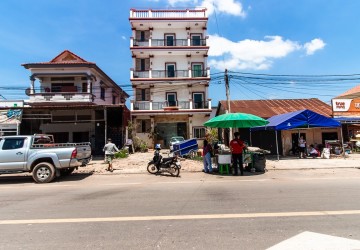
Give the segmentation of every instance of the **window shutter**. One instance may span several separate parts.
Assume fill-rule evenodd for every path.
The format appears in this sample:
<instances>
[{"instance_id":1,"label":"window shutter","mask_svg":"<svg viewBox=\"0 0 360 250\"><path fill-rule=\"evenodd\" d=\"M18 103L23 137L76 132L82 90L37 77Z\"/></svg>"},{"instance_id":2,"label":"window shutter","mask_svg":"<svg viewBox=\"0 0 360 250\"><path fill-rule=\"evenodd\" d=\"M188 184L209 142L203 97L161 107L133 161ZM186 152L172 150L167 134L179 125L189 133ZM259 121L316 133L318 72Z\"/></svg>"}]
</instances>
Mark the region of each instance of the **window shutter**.
<instances>
[{"instance_id":1,"label":"window shutter","mask_svg":"<svg viewBox=\"0 0 360 250\"><path fill-rule=\"evenodd\" d=\"M150 36L150 31L145 31L145 40L149 40Z\"/></svg>"},{"instance_id":2,"label":"window shutter","mask_svg":"<svg viewBox=\"0 0 360 250\"><path fill-rule=\"evenodd\" d=\"M136 58L136 66L135 64L136 68L135 69L136 71L140 71L141 69L141 59L140 58Z\"/></svg>"},{"instance_id":3,"label":"window shutter","mask_svg":"<svg viewBox=\"0 0 360 250\"><path fill-rule=\"evenodd\" d=\"M141 89L136 89L136 101L141 101L142 97L142 94Z\"/></svg>"},{"instance_id":4,"label":"window shutter","mask_svg":"<svg viewBox=\"0 0 360 250\"><path fill-rule=\"evenodd\" d=\"M150 101L150 89L145 89L145 101Z\"/></svg>"},{"instance_id":5,"label":"window shutter","mask_svg":"<svg viewBox=\"0 0 360 250\"><path fill-rule=\"evenodd\" d=\"M141 38L141 31L137 30L136 33L135 39L139 41Z\"/></svg>"},{"instance_id":6,"label":"window shutter","mask_svg":"<svg viewBox=\"0 0 360 250\"><path fill-rule=\"evenodd\" d=\"M146 71L150 69L150 58L146 58L145 61L145 69Z\"/></svg>"}]
</instances>

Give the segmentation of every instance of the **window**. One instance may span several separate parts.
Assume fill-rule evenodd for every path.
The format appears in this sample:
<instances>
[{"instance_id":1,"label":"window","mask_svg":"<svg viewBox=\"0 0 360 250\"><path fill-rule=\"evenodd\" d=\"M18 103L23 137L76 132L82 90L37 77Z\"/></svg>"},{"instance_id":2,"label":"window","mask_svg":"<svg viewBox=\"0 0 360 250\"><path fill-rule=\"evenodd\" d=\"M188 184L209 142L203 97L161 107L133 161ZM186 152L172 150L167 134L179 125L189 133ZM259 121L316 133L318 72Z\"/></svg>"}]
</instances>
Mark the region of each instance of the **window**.
<instances>
[{"instance_id":1,"label":"window","mask_svg":"<svg viewBox=\"0 0 360 250\"><path fill-rule=\"evenodd\" d=\"M200 34L198 35L191 35L191 45L194 46L201 46L201 36Z\"/></svg>"},{"instance_id":2,"label":"window","mask_svg":"<svg viewBox=\"0 0 360 250\"><path fill-rule=\"evenodd\" d=\"M82 92L85 93L86 93L88 89L87 88L87 84L88 86L87 82L83 82L82 85Z\"/></svg>"},{"instance_id":3,"label":"window","mask_svg":"<svg viewBox=\"0 0 360 250\"><path fill-rule=\"evenodd\" d=\"M206 132L205 127L194 127L193 130L193 137L196 138L200 139L205 138L205 134Z\"/></svg>"},{"instance_id":4,"label":"window","mask_svg":"<svg viewBox=\"0 0 360 250\"><path fill-rule=\"evenodd\" d=\"M193 93L193 99L194 107L195 109L199 109L204 108L205 104L204 106L204 93Z\"/></svg>"},{"instance_id":5,"label":"window","mask_svg":"<svg viewBox=\"0 0 360 250\"><path fill-rule=\"evenodd\" d=\"M100 98L103 100L105 100L105 88L101 87L100 88Z\"/></svg>"},{"instance_id":6,"label":"window","mask_svg":"<svg viewBox=\"0 0 360 250\"><path fill-rule=\"evenodd\" d=\"M149 133L151 130L151 120L149 119L140 119L142 120L137 120L137 133Z\"/></svg>"},{"instance_id":7,"label":"window","mask_svg":"<svg viewBox=\"0 0 360 250\"><path fill-rule=\"evenodd\" d=\"M173 63L166 63L166 77L175 77L176 75L176 65Z\"/></svg>"},{"instance_id":8,"label":"window","mask_svg":"<svg viewBox=\"0 0 360 250\"><path fill-rule=\"evenodd\" d=\"M168 106L177 106L177 97L176 93L166 93L166 99L168 103Z\"/></svg>"},{"instance_id":9,"label":"window","mask_svg":"<svg viewBox=\"0 0 360 250\"><path fill-rule=\"evenodd\" d=\"M112 104L116 104L116 98L118 97L114 96L112 98Z\"/></svg>"},{"instance_id":10,"label":"window","mask_svg":"<svg viewBox=\"0 0 360 250\"><path fill-rule=\"evenodd\" d=\"M202 63L195 63L193 64L192 65L192 77L202 77L203 75L203 67Z\"/></svg>"},{"instance_id":11,"label":"window","mask_svg":"<svg viewBox=\"0 0 360 250\"><path fill-rule=\"evenodd\" d=\"M145 31L141 31L140 34L140 41L145 41Z\"/></svg>"},{"instance_id":12,"label":"window","mask_svg":"<svg viewBox=\"0 0 360 250\"><path fill-rule=\"evenodd\" d=\"M150 89L148 88L146 89L136 89L136 101L150 101Z\"/></svg>"},{"instance_id":13,"label":"window","mask_svg":"<svg viewBox=\"0 0 360 250\"><path fill-rule=\"evenodd\" d=\"M5 150L9 150L22 148L24 144L24 140L26 140L23 138L13 138L9 139L6 139L3 144L3 148L1 149Z\"/></svg>"},{"instance_id":14,"label":"window","mask_svg":"<svg viewBox=\"0 0 360 250\"><path fill-rule=\"evenodd\" d=\"M74 86L74 83L52 83L51 86L51 92L76 92L77 90L76 86Z\"/></svg>"},{"instance_id":15,"label":"window","mask_svg":"<svg viewBox=\"0 0 360 250\"><path fill-rule=\"evenodd\" d=\"M175 35L173 34L165 34L165 46L175 46Z\"/></svg>"}]
</instances>

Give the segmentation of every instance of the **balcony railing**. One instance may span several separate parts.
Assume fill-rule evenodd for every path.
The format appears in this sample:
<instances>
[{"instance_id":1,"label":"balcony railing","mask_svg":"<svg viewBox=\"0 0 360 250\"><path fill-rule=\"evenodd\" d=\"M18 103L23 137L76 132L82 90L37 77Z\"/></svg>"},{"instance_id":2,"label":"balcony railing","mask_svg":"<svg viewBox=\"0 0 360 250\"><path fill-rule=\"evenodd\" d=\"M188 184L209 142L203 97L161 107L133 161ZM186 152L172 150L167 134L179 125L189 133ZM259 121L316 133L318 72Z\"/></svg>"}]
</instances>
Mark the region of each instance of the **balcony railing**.
<instances>
[{"instance_id":1,"label":"balcony railing","mask_svg":"<svg viewBox=\"0 0 360 250\"><path fill-rule=\"evenodd\" d=\"M150 110L150 102L146 102L146 101L144 102L135 102L134 105L134 110Z\"/></svg>"},{"instance_id":2,"label":"balcony railing","mask_svg":"<svg viewBox=\"0 0 360 250\"><path fill-rule=\"evenodd\" d=\"M208 39L187 38L189 39L176 39L172 40L164 39L155 39L141 40L131 37L130 42L130 47L135 47L139 46L144 47L164 47L164 46L168 47L172 47L203 46L207 46L207 42L205 41Z\"/></svg>"},{"instance_id":3,"label":"balcony railing","mask_svg":"<svg viewBox=\"0 0 360 250\"><path fill-rule=\"evenodd\" d=\"M195 78L206 77L210 77L210 69L202 70L194 70L188 69L190 70L154 70L138 71L131 69L130 75L131 79L144 78L174 78Z\"/></svg>"},{"instance_id":4,"label":"balcony railing","mask_svg":"<svg viewBox=\"0 0 360 250\"><path fill-rule=\"evenodd\" d=\"M206 46L206 39L190 39L190 45L193 46Z\"/></svg>"},{"instance_id":5,"label":"balcony railing","mask_svg":"<svg viewBox=\"0 0 360 250\"><path fill-rule=\"evenodd\" d=\"M177 39L173 40L161 39L152 39L151 42L151 46L188 46L188 40L186 39Z\"/></svg>"},{"instance_id":6,"label":"balcony railing","mask_svg":"<svg viewBox=\"0 0 360 250\"><path fill-rule=\"evenodd\" d=\"M130 12L130 18L193 18L206 18L207 16L206 9L196 9L188 10L190 9L184 10L141 10L131 9Z\"/></svg>"},{"instance_id":7,"label":"balcony railing","mask_svg":"<svg viewBox=\"0 0 360 250\"><path fill-rule=\"evenodd\" d=\"M188 77L189 75L189 71L187 70L152 70L152 77L155 78L177 78Z\"/></svg>"},{"instance_id":8,"label":"balcony railing","mask_svg":"<svg viewBox=\"0 0 360 250\"><path fill-rule=\"evenodd\" d=\"M165 101L161 102L141 101L136 101L132 103L131 104L131 110L147 111L150 110L163 110L168 108L172 108L180 110L184 110L203 109L210 109L211 105L211 101L207 101L202 101L198 102L188 101Z\"/></svg>"},{"instance_id":9,"label":"balcony railing","mask_svg":"<svg viewBox=\"0 0 360 250\"><path fill-rule=\"evenodd\" d=\"M133 45L136 46L149 46L149 40L140 40L134 39Z\"/></svg>"},{"instance_id":10,"label":"balcony railing","mask_svg":"<svg viewBox=\"0 0 360 250\"><path fill-rule=\"evenodd\" d=\"M149 71L134 71L134 75L133 73L134 78L149 78Z\"/></svg>"}]
</instances>

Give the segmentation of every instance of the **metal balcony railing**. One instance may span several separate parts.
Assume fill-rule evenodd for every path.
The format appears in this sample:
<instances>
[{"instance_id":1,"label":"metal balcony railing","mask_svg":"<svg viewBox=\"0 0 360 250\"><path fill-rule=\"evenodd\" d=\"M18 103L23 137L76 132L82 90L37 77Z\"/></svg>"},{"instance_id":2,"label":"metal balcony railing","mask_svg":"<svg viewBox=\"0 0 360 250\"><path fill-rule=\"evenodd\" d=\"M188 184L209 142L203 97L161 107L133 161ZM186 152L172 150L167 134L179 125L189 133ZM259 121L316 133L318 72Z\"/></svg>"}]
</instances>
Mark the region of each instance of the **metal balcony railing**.
<instances>
[{"instance_id":1,"label":"metal balcony railing","mask_svg":"<svg viewBox=\"0 0 360 250\"><path fill-rule=\"evenodd\" d=\"M148 101L138 101L140 102L135 102L134 105L134 110L150 110L150 102Z\"/></svg>"},{"instance_id":2,"label":"metal balcony railing","mask_svg":"<svg viewBox=\"0 0 360 250\"><path fill-rule=\"evenodd\" d=\"M134 39L134 41L133 45L136 46L149 46L149 40L140 40Z\"/></svg>"},{"instance_id":3,"label":"metal balcony railing","mask_svg":"<svg viewBox=\"0 0 360 250\"><path fill-rule=\"evenodd\" d=\"M206 39L191 39L190 41L190 45L193 46L206 46Z\"/></svg>"},{"instance_id":4,"label":"metal balcony railing","mask_svg":"<svg viewBox=\"0 0 360 250\"><path fill-rule=\"evenodd\" d=\"M191 77L195 78L198 77L207 77L207 70L192 70L191 73Z\"/></svg>"},{"instance_id":5,"label":"metal balcony railing","mask_svg":"<svg viewBox=\"0 0 360 250\"><path fill-rule=\"evenodd\" d=\"M208 102L202 101L198 102L193 102L193 109L208 109Z\"/></svg>"},{"instance_id":6,"label":"metal balcony railing","mask_svg":"<svg viewBox=\"0 0 360 250\"><path fill-rule=\"evenodd\" d=\"M133 77L136 78L149 78L149 71L134 71L133 73Z\"/></svg>"},{"instance_id":7,"label":"metal balcony railing","mask_svg":"<svg viewBox=\"0 0 360 250\"><path fill-rule=\"evenodd\" d=\"M152 70L152 77L155 78L175 78L188 77L189 75L189 71L187 70Z\"/></svg>"},{"instance_id":8,"label":"metal balcony railing","mask_svg":"<svg viewBox=\"0 0 360 250\"><path fill-rule=\"evenodd\" d=\"M188 46L187 39L177 39L173 40L161 39L152 39L151 44L151 46Z\"/></svg>"}]
</instances>

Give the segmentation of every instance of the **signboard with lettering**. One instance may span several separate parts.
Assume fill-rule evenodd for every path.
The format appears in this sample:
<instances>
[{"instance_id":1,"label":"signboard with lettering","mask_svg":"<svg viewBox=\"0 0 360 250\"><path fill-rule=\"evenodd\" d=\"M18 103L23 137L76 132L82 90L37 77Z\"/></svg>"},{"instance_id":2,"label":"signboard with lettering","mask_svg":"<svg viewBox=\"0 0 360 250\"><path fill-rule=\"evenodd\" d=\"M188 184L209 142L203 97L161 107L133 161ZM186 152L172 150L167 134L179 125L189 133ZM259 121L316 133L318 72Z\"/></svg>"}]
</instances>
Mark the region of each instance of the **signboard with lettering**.
<instances>
[{"instance_id":1,"label":"signboard with lettering","mask_svg":"<svg viewBox=\"0 0 360 250\"><path fill-rule=\"evenodd\" d=\"M332 108L334 112L360 112L360 99L332 99Z\"/></svg>"},{"instance_id":2,"label":"signboard with lettering","mask_svg":"<svg viewBox=\"0 0 360 250\"><path fill-rule=\"evenodd\" d=\"M24 101L13 101L7 100L5 101L0 101L0 108L9 108L24 107Z\"/></svg>"}]
</instances>

